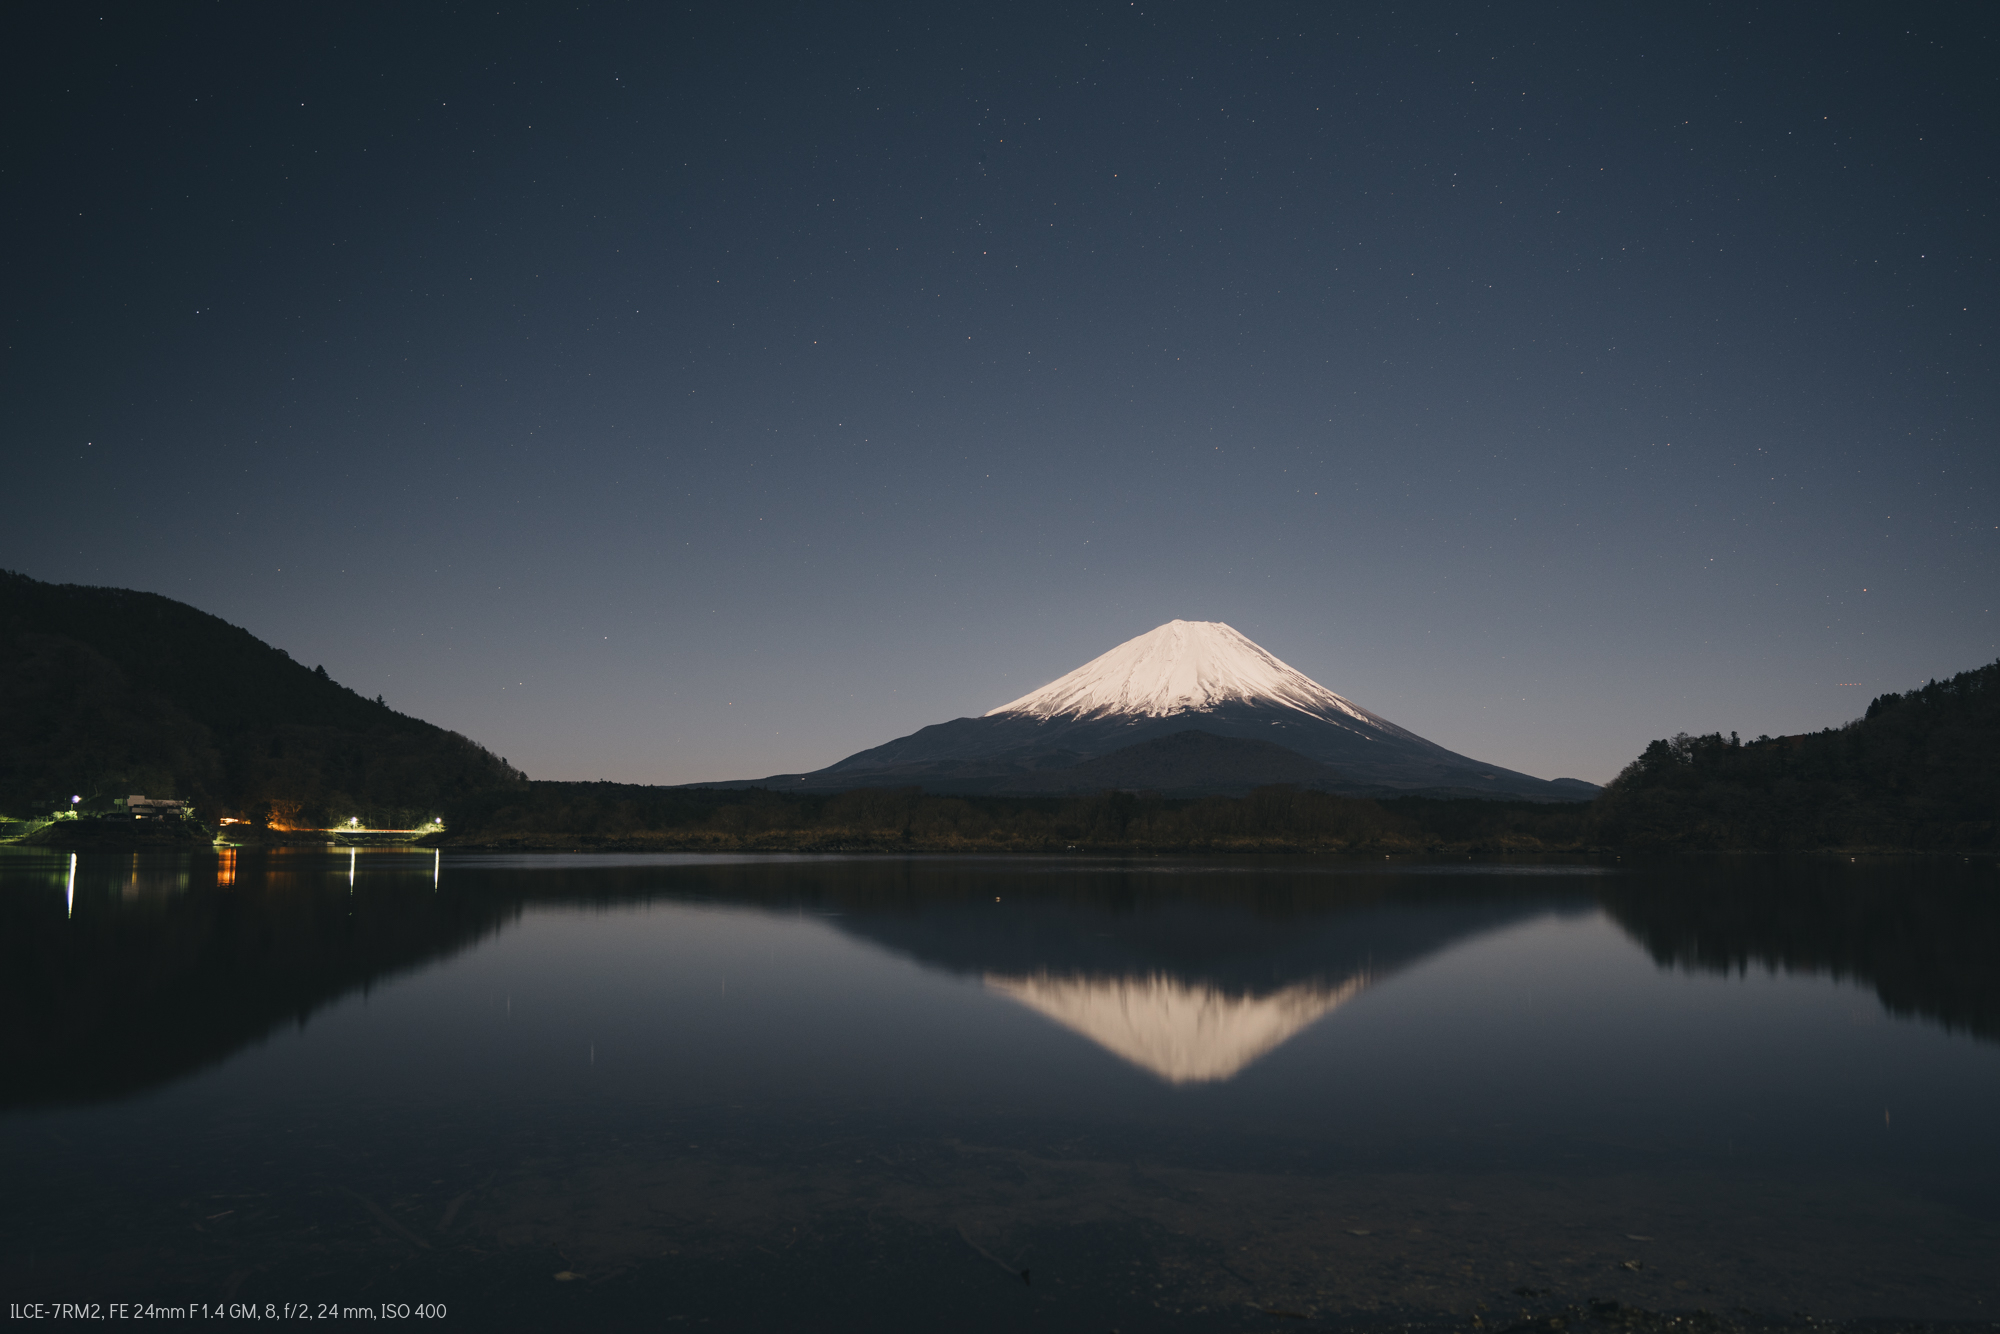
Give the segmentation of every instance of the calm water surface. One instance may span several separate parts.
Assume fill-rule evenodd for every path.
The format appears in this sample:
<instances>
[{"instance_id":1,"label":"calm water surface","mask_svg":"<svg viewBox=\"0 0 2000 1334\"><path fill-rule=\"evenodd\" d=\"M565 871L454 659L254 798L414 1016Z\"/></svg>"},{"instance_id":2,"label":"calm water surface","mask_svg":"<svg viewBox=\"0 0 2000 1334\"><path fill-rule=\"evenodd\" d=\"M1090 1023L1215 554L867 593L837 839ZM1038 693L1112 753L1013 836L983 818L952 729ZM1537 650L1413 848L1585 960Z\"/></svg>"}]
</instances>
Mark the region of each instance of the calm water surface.
<instances>
[{"instance_id":1,"label":"calm water surface","mask_svg":"<svg viewBox=\"0 0 2000 1334\"><path fill-rule=\"evenodd\" d=\"M5 1049L0 1085L0 1292L6 1300L443 1305L461 1327L1262 1329L1274 1310L1345 1324L1513 1318L1598 1298L1667 1309L2000 1322L2000 872L1990 863L1715 860L1653 864L490 857L363 849L155 859L0 853Z\"/></svg>"}]
</instances>

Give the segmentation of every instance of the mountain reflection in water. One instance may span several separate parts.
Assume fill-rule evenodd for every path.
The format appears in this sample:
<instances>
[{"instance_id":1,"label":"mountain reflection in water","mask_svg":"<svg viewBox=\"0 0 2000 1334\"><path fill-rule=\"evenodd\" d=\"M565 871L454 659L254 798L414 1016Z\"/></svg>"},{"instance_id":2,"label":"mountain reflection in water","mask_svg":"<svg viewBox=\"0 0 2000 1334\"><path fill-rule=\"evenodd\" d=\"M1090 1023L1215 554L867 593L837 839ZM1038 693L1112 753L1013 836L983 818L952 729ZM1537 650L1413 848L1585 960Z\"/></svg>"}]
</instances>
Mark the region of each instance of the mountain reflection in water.
<instances>
[{"instance_id":1,"label":"mountain reflection in water","mask_svg":"<svg viewBox=\"0 0 2000 1334\"><path fill-rule=\"evenodd\" d=\"M1742 973L1755 967L1777 972L1827 975L1871 987L1890 1013L1921 1018L1992 1041L2000 1039L2000 901L1994 865L1987 861L1881 859L1870 864L1843 859L1719 858L1677 863L1664 883L1652 877L1613 880L1602 886L1601 901L1612 917L1661 964L1693 972Z\"/></svg>"},{"instance_id":2,"label":"mountain reflection in water","mask_svg":"<svg viewBox=\"0 0 2000 1334\"><path fill-rule=\"evenodd\" d=\"M0 1108L120 1099L202 1069L349 994L454 953L521 913L520 899L427 892L434 862L430 854L361 859L317 853L299 855L228 852L218 857L82 856L63 900L31 890L68 872L68 856L13 854L0 861L0 1006L10 1078L0 1085Z\"/></svg>"},{"instance_id":3,"label":"mountain reflection in water","mask_svg":"<svg viewBox=\"0 0 2000 1334\"><path fill-rule=\"evenodd\" d=\"M1255 864L1034 862L929 859L467 858L435 864L431 853L348 851L83 859L13 852L0 859L0 987L8 1071L0 1107L117 1100L208 1066L339 999L473 946L537 907L696 901L819 915L848 937L981 983L1173 1084L1225 1081L1381 979L1455 944L1548 913L1578 914L1601 907L1663 966L1723 973L1755 968L1834 975L1872 988L1892 1012L2000 1039L2000 906L1988 868L1917 862L1893 869L1835 861L1728 859L1550 879L1547 868L1418 864L1386 872L1349 864L1271 859Z\"/></svg>"},{"instance_id":4,"label":"mountain reflection in water","mask_svg":"<svg viewBox=\"0 0 2000 1334\"><path fill-rule=\"evenodd\" d=\"M0 852L0 1176L0 1285L35 1299L440 1301L476 1328L630 1328L1088 1330L1263 1327L1269 1310L1458 1330L1478 1306L1543 1322L1590 1303L1985 1321L1999 1305L2000 1169L1987 1122L1999 1095L2000 902L1991 865L1716 859L1648 865L1368 862L1280 858L1135 860L481 856L246 850L231 858L95 858Z\"/></svg>"},{"instance_id":5,"label":"mountain reflection in water","mask_svg":"<svg viewBox=\"0 0 2000 1334\"><path fill-rule=\"evenodd\" d=\"M1032 894L1026 912L1007 914L969 894L886 911L859 907L834 920L841 929L929 966L979 978L988 991L1006 996L1172 1084L1226 1081L1373 983L1450 945L1550 911L1582 912L1590 903L1586 897L1494 893L1493 883L1456 876L1447 890L1419 890L1406 875L1345 875L1333 886L1302 878L1287 895L1259 879L1253 903L1233 898L1245 889L1240 877L1219 874L1182 879L1141 869L1083 872L1061 895L1034 894L1034 881L1010 880L1009 898Z\"/></svg>"},{"instance_id":6,"label":"mountain reflection in water","mask_svg":"<svg viewBox=\"0 0 2000 1334\"><path fill-rule=\"evenodd\" d=\"M1316 983L1298 984L1267 995L1233 995L1207 984L1188 985L1168 975L1112 978L1062 977L1044 974L1027 977L986 976L985 986L1059 1022L1126 1060L1175 1084L1226 1080L1359 992L1370 980L1364 974L1334 986Z\"/></svg>"}]
</instances>

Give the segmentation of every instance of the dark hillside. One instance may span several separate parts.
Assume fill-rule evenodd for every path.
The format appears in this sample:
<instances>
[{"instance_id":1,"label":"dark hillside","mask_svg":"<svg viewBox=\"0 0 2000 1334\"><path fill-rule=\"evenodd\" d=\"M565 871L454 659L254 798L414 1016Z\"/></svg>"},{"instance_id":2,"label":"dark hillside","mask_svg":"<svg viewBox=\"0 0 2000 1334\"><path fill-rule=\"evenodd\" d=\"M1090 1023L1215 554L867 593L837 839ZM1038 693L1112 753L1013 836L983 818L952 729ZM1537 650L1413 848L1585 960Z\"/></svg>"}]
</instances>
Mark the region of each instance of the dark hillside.
<instances>
[{"instance_id":1,"label":"dark hillside","mask_svg":"<svg viewBox=\"0 0 2000 1334\"><path fill-rule=\"evenodd\" d=\"M1741 741L1716 734L1656 740L1607 789L1597 805L1597 836L1604 844L1636 848L1776 850L1837 847L1896 849L1986 849L2000 846L2000 662L1910 692L1878 696L1862 719L1814 734Z\"/></svg>"},{"instance_id":2,"label":"dark hillside","mask_svg":"<svg viewBox=\"0 0 2000 1334\"><path fill-rule=\"evenodd\" d=\"M49 584L0 570L0 810L20 816L80 793L88 810L131 792L190 799L205 820L225 815L318 825L357 816L364 824L407 826L474 791L525 781L505 762L463 737L369 700L217 617L162 596L119 589Z\"/></svg>"}]
</instances>

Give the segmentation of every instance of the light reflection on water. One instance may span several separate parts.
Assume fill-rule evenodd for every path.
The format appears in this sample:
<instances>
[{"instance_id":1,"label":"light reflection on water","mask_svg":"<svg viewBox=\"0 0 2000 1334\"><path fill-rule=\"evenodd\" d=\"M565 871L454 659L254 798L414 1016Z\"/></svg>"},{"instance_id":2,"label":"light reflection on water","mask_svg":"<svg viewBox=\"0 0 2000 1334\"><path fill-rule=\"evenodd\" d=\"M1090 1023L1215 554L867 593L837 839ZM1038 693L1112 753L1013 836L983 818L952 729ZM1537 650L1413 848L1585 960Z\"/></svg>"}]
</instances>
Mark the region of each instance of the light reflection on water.
<instances>
[{"instance_id":1,"label":"light reflection on water","mask_svg":"<svg viewBox=\"0 0 2000 1334\"><path fill-rule=\"evenodd\" d=\"M0 855L9 1075L0 1090L6 1288L211 1299L319 1282L326 1296L455 1301L486 1325L572 1319L648 1325L675 1313L741 1327L1105 1327L1126 1320L1232 1327L1258 1304L1343 1319L1426 1318L1602 1297L1662 1308L1981 1319L2000 1301L2000 1173L1989 1125L2000 1100L2000 929L1990 867L1725 861L1633 868L1592 864L467 856L344 848L159 859Z\"/></svg>"}]
</instances>

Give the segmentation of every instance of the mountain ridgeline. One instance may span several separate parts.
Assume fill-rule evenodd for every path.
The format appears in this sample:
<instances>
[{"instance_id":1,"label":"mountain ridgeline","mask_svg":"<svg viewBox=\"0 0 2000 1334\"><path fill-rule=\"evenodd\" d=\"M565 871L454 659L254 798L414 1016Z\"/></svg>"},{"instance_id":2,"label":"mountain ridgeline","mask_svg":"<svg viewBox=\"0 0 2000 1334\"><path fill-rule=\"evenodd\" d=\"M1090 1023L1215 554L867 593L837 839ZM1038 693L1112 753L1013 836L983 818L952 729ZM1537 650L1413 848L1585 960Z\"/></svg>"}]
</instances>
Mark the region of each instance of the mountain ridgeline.
<instances>
[{"instance_id":1,"label":"mountain ridgeline","mask_svg":"<svg viewBox=\"0 0 2000 1334\"><path fill-rule=\"evenodd\" d=\"M478 791L525 785L525 776L469 739L369 700L215 616L162 596L120 589L49 584L0 570L0 811L25 817L82 795L86 810L108 808L112 799L133 793L189 799L205 821L228 816L286 826L322 827L353 818L376 827L410 827Z\"/></svg>"},{"instance_id":2,"label":"mountain ridgeline","mask_svg":"<svg viewBox=\"0 0 2000 1334\"><path fill-rule=\"evenodd\" d=\"M536 781L470 740L367 699L215 616L151 593L44 583L0 570L0 815L32 817L81 794L89 812L131 792L190 800L205 821L229 816L286 829L345 823L405 829L442 814L454 845L705 850L1499 852L1618 850L2000 849L2000 663L1873 702L1864 718L1817 734L1741 741L1716 734L1657 740L1605 790L1574 779L1543 780L1450 752L1333 693L1221 623L1173 621L988 714L934 725L809 773L677 787Z\"/></svg>"}]
</instances>

